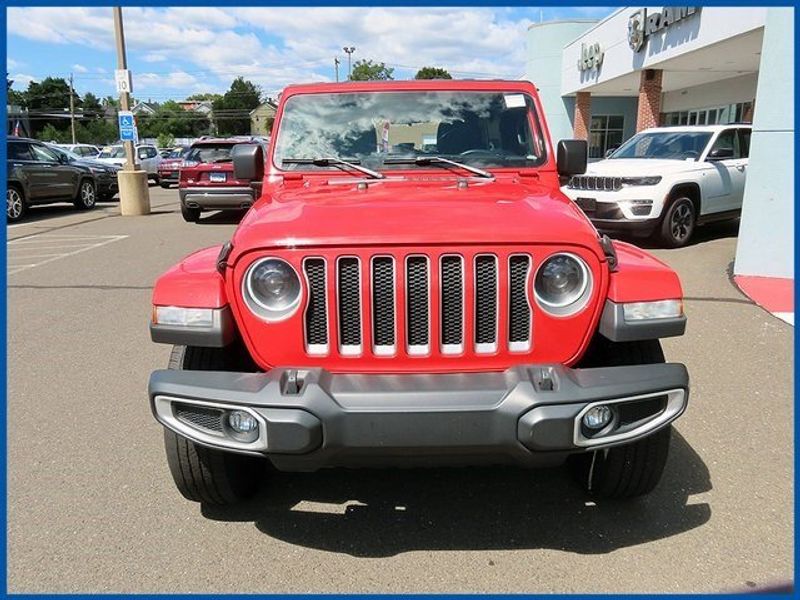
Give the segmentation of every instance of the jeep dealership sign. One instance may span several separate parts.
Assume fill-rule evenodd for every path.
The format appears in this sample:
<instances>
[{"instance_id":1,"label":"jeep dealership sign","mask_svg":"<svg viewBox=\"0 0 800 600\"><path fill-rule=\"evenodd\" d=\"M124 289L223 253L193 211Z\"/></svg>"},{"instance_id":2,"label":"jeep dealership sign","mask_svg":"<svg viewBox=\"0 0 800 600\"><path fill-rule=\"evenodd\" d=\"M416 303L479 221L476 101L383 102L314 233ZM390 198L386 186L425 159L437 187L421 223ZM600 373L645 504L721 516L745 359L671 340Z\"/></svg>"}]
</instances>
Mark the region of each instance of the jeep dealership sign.
<instances>
[{"instance_id":1,"label":"jeep dealership sign","mask_svg":"<svg viewBox=\"0 0 800 600\"><path fill-rule=\"evenodd\" d=\"M628 24L628 44L634 52L640 51L644 46L648 37L653 34L657 33L686 18L699 13L701 7L664 7L661 12L650 12L645 8L638 10L629 17Z\"/></svg>"},{"instance_id":2,"label":"jeep dealership sign","mask_svg":"<svg viewBox=\"0 0 800 600\"><path fill-rule=\"evenodd\" d=\"M601 46L598 42L587 45L581 43L581 55L577 63L578 71L583 71L600 68L604 57L604 53Z\"/></svg>"}]
</instances>

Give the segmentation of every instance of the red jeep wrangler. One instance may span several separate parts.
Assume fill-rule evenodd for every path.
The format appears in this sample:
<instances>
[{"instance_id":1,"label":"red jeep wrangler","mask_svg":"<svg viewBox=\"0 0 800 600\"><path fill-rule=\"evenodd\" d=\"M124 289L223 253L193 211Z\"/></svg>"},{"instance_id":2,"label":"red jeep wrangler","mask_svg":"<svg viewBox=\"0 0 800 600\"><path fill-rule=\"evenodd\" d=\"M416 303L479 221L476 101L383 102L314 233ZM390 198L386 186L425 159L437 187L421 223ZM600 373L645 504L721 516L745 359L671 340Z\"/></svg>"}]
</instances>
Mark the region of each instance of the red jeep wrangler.
<instances>
[{"instance_id":1,"label":"red jeep wrangler","mask_svg":"<svg viewBox=\"0 0 800 600\"><path fill-rule=\"evenodd\" d=\"M260 182L257 200L228 243L192 254L159 278L153 293L152 340L174 345L169 366L150 375L149 396L155 418L165 427L166 458L178 489L189 500L230 504L252 493L270 464L281 471L304 471L336 466L394 466L505 463L539 467L569 462L585 489L600 496L631 497L650 492L660 479L667 457L672 422L687 408L688 374L683 364L666 363L658 338L685 333L681 283L671 268L634 246L601 237L582 212L559 191L559 179L585 171L587 143L571 139L552 146L535 86L522 81L394 81L290 86L282 95L269 148L242 144L233 150L235 179Z\"/></svg>"}]
</instances>

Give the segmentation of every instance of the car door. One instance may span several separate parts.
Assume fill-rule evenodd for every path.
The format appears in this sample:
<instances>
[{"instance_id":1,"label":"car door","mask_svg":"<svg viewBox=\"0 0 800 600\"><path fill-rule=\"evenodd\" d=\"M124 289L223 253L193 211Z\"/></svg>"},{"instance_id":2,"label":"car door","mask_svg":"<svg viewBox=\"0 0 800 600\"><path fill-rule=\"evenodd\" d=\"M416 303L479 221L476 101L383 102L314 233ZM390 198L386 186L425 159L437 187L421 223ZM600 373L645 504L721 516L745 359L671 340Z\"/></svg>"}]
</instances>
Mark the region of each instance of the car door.
<instances>
[{"instance_id":1,"label":"car door","mask_svg":"<svg viewBox=\"0 0 800 600\"><path fill-rule=\"evenodd\" d=\"M731 204L731 210L741 210L743 203L743 196L746 180L749 161L749 153L751 133L751 128L747 127L742 127L737 129L737 136L739 153L739 157L732 162L736 172L732 173L733 185Z\"/></svg>"},{"instance_id":2,"label":"car door","mask_svg":"<svg viewBox=\"0 0 800 600\"><path fill-rule=\"evenodd\" d=\"M703 195L702 215L729 211L741 206L744 183L744 176L741 163L740 141L737 128L730 128L721 131L713 141L705 157L705 163L707 168L704 172L702 181Z\"/></svg>"},{"instance_id":3,"label":"car door","mask_svg":"<svg viewBox=\"0 0 800 600\"><path fill-rule=\"evenodd\" d=\"M60 160L57 154L42 144L31 143L30 147L36 166L36 174L37 184L40 188L39 199L66 199L74 197L77 191L78 169Z\"/></svg>"},{"instance_id":4,"label":"car door","mask_svg":"<svg viewBox=\"0 0 800 600\"><path fill-rule=\"evenodd\" d=\"M24 141L9 141L7 148L8 174L15 170L25 189L26 194L29 201L35 201L40 191L36 184L36 171L39 167L38 163L33 159L29 143Z\"/></svg>"},{"instance_id":5,"label":"car door","mask_svg":"<svg viewBox=\"0 0 800 600\"><path fill-rule=\"evenodd\" d=\"M140 146L137 150L137 156L141 164L143 170L150 174L154 174L157 173L158 165L158 153L155 147L149 146Z\"/></svg>"}]
</instances>

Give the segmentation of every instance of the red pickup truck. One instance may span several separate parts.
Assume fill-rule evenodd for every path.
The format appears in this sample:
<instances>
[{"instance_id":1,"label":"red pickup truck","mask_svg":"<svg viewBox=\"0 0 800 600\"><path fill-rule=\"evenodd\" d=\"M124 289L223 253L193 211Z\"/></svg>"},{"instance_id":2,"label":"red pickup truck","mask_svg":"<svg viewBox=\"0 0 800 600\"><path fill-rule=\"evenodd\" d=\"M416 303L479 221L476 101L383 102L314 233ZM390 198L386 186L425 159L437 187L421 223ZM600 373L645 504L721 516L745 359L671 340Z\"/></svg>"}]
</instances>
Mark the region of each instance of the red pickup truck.
<instances>
[{"instance_id":1,"label":"red pickup truck","mask_svg":"<svg viewBox=\"0 0 800 600\"><path fill-rule=\"evenodd\" d=\"M680 279L668 266L636 247L600 236L582 211L559 190L559 182L586 170L586 141L551 142L536 88L527 81L445 81L342 82L291 86L282 93L270 145L240 144L231 150L233 179L261 183L256 201L227 243L194 252L159 278L153 291L152 340L174 346L168 369L152 372L148 390L153 415L164 427L167 460L177 488L188 499L209 503L234 503L248 496L268 477L267 463L282 471L306 471L335 466L514 464L535 467L569 463L581 485L593 495L627 498L649 493L659 481L667 458L672 422L684 412L689 396L686 366L666 362L658 339L685 333Z\"/></svg>"}]
</instances>

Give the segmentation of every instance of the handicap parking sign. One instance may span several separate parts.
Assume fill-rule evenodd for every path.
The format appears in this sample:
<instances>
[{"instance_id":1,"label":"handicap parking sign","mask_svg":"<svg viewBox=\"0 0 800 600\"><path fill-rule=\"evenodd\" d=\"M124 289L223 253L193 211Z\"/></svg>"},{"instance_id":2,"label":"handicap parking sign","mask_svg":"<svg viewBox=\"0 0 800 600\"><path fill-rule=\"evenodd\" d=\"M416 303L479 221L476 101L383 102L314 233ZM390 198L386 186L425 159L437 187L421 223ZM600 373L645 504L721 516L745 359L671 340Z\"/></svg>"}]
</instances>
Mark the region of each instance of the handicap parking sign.
<instances>
[{"instance_id":1,"label":"handicap parking sign","mask_svg":"<svg viewBox=\"0 0 800 600\"><path fill-rule=\"evenodd\" d=\"M129 111L118 111L118 122L121 141L135 141L136 135L135 128L136 128L133 114Z\"/></svg>"}]
</instances>

